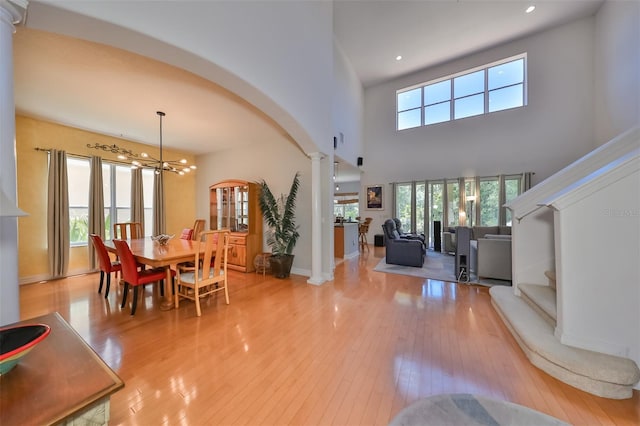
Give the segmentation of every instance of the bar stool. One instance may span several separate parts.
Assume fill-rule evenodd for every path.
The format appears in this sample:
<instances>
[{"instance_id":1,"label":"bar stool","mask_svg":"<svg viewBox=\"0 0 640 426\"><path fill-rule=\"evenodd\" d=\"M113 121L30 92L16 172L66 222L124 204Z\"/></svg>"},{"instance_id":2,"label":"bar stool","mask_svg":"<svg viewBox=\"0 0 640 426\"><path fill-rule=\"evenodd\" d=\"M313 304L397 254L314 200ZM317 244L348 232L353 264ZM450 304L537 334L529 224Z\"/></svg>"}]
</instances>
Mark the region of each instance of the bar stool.
<instances>
[{"instance_id":1,"label":"bar stool","mask_svg":"<svg viewBox=\"0 0 640 426\"><path fill-rule=\"evenodd\" d=\"M359 235L359 245L362 250L366 247L367 250L369 250L367 239L367 235L372 218L371 217L367 217L364 222L363 222L358 225Z\"/></svg>"}]
</instances>

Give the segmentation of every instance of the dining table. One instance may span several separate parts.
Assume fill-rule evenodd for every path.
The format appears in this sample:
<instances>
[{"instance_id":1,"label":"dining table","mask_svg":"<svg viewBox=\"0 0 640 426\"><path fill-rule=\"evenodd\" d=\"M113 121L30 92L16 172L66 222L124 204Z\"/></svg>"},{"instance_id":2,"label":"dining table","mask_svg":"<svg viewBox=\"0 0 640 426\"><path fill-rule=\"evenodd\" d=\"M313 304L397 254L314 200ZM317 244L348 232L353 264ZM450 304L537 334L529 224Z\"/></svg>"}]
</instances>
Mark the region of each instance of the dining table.
<instances>
[{"instance_id":1,"label":"dining table","mask_svg":"<svg viewBox=\"0 0 640 426\"><path fill-rule=\"evenodd\" d=\"M164 299L161 303L160 310L170 310L178 306L177 292L174 292L171 284L172 280L171 269L176 270L178 264L195 260L195 256L198 246L197 241L181 239L169 239L165 245L160 245L157 241L153 241L150 237L131 239L126 240L135 259L138 263L157 268L161 267L166 269L166 275L164 293ZM105 246L109 252L116 253L115 245L112 240L105 240ZM201 245L199 257L204 254L204 245Z\"/></svg>"}]
</instances>

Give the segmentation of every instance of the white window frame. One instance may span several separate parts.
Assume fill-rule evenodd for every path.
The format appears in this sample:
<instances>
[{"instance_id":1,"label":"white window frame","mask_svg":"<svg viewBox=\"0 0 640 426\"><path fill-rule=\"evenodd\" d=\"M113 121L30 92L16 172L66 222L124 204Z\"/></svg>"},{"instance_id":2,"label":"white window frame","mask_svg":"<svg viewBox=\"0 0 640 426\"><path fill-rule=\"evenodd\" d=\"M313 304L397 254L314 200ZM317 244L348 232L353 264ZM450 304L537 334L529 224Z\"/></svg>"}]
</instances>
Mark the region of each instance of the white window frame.
<instances>
[{"instance_id":1,"label":"white window frame","mask_svg":"<svg viewBox=\"0 0 640 426\"><path fill-rule=\"evenodd\" d=\"M110 212L108 214L112 221L117 215L117 210L130 207L117 206L115 191L118 190L115 171L117 167L126 167L122 164L109 161L103 161L103 166L109 167L110 171L109 177L111 190L108 196L111 201L109 206L104 208ZM147 207L152 204L153 196L153 190L147 186L144 191L145 195L145 205L144 210L146 219L151 217L152 207ZM71 160L86 162L87 169L90 174L90 163L88 159L84 157L75 155L67 155L67 163ZM70 242L70 247L80 247L88 245L88 241ZM149 220L145 220L145 234L150 235L152 225ZM88 213L89 206L70 205L69 204L69 211L75 208L80 209L86 208ZM112 231L112 226L108 227L105 221L105 229L106 235L110 235ZM69 192L75 190L75 187L69 186ZM143 173L152 173L151 171L143 170ZM89 179L87 177L87 191ZM71 222L71 214L70 219Z\"/></svg>"},{"instance_id":2,"label":"white window frame","mask_svg":"<svg viewBox=\"0 0 640 426\"><path fill-rule=\"evenodd\" d=\"M527 54L526 52L497 61L426 82L414 85L397 90L395 95L396 107L396 131L400 131L412 129L419 127L429 126L451 121L482 115L492 114L498 112L527 106L528 102L528 84L527 61ZM519 60L523 60L523 82L518 84L523 84L522 105L510 108L502 109L491 112L489 110L489 96L491 92L515 85L513 84L496 88L489 90L488 85L488 70L494 67ZM480 114L455 119L455 100L465 98L463 97L456 98L454 94L454 80L459 77L482 70L484 71L484 92L477 93L484 93L484 112ZM399 129L399 114L407 111L398 109L398 97L403 93L416 89L421 88L421 96L422 100L420 108L420 124L416 126ZM433 104L425 105L425 101L424 91L426 87L440 83L449 80L450 82L450 89L451 93L450 98ZM444 120L429 124L425 124L425 108L434 105L443 103L450 102L449 120ZM411 110L418 109L413 107Z\"/></svg>"}]
</instances>

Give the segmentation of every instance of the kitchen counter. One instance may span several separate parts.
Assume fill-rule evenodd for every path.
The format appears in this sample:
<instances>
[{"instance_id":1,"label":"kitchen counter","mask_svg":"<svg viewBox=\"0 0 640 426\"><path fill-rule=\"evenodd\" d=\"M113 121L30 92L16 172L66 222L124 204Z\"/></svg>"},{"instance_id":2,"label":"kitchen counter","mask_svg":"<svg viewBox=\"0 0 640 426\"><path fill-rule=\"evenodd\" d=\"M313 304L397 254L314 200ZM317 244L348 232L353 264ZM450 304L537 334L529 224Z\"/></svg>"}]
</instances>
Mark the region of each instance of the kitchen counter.
<instances>
[{"instance_id":1,"label":"kitchen counter","mask_svg":"<svg viewBox=\"0 0 640 426\"><path fill-rule=\"evenodd\" d=\"M336 223L334 227L334 256L337 258L347 258L354 257L359 253L358 248L358 222L344 222L340 224Z\"/></svg>"}]
</instances>

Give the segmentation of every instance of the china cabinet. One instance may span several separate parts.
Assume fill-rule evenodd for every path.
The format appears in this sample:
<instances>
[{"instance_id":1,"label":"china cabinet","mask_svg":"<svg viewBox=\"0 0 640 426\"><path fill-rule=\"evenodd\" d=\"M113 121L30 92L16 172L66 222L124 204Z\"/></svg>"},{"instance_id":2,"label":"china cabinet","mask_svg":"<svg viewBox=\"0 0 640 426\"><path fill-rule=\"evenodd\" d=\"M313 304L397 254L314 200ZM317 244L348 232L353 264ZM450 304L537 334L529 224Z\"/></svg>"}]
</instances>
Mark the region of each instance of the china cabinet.
<instances>
[{"instance_id":1,"label":"china cabinet","mask_svg":"<svg viewBox=\"0 0 640 426\"><path fill-rule=\"evenodd\" d=\"M259 188L257 184L251 182L239 180L226 180L215 184L210 187L210 226L211 230L224 229L229 229L231 233L228 254L228 268L245 272L252 272L254 268L254 259L256 255L262 252L262 225L263 221L258 202L258 194Z\"/></svg>"}]
</instances>

